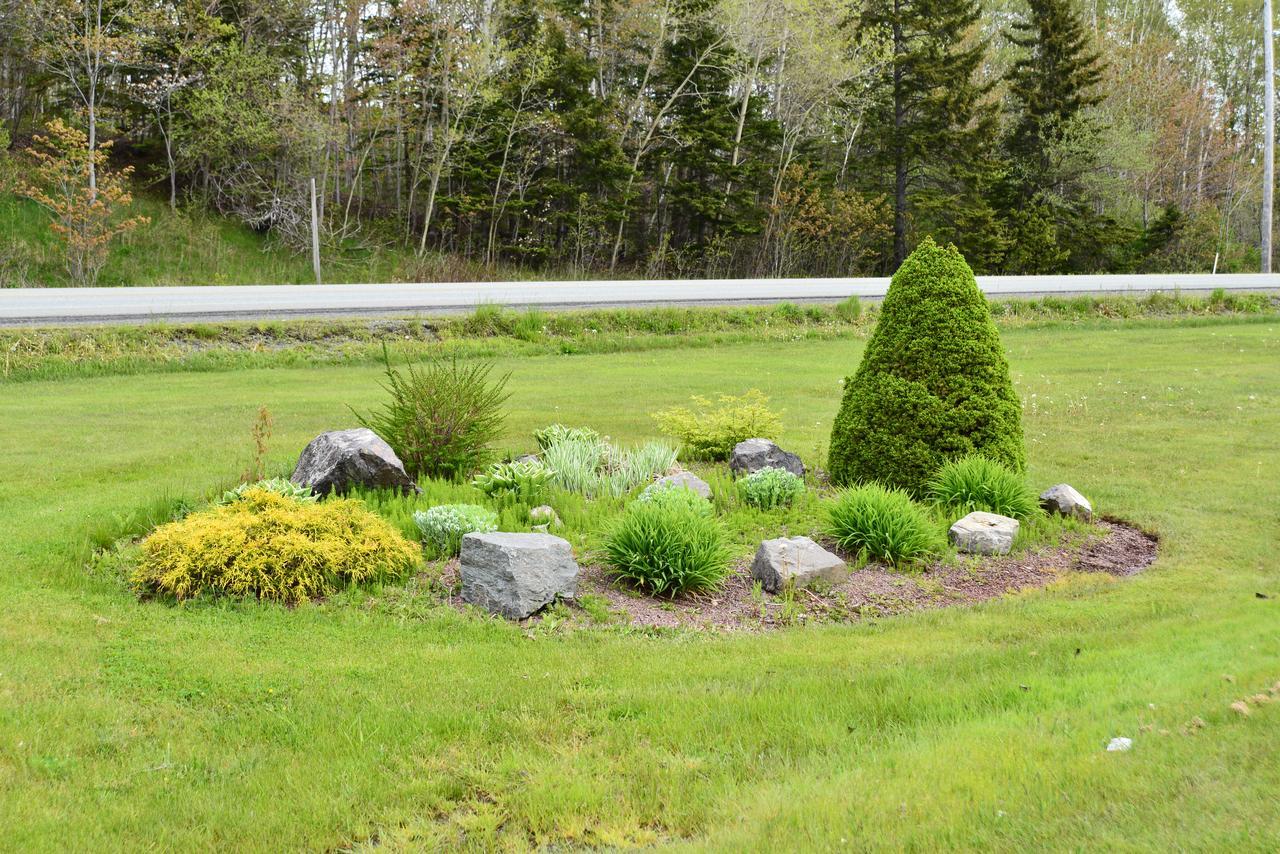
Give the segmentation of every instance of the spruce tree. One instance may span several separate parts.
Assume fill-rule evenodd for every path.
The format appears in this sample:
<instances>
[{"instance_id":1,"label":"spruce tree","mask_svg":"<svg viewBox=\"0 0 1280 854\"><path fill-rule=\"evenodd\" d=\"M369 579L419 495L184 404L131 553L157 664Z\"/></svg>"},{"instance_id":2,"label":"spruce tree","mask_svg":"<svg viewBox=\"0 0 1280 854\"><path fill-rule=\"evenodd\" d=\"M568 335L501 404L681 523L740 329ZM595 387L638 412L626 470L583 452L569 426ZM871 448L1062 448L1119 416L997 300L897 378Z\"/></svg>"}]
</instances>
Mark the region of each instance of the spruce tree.
<instances>
[{"instance_id":1,"label":"spruce tree","mask_svg":"<svg viewBox=\"0 0 1280 854\"><path fill-rule=\"evenodd\" d=\"M1090 37L1070 0L1030 0L1028 17L1013 24L1007 38L1025 52L1011 67L1006 76L1013 115L1006 148L1019 170L1024 192L1029 196L1047 190L1062 177L1054 171L1053 149L1073 131L1073 124L1086 108L1098 104L1102 99L1098 87L1101 76L1101 56L1091 49Z\"/></svg>"},{"instance_id":2,"label":"spruce tree","mask_svg":"<svg viewBox=\"0 0 1280 854\"><path fill-rule=\"evenodd\" d=\"M1078 262L1093 257L1106 225L1091 210L1083 185L1083 178L1096 167L1100 143L1096 125L1089 119L1088 109L1103 100L1098 87L1103 69L1099 55L1091 47L1090 36L1070 0L1029 0L1028 16L1014 23L1007 37L1022 53L1006 74L1009 96L1010 121L1004 147L1010 170L999 195L1007 228L1015 245L1003 268L1004 272L1051 272L1070 266L1073 255Z\"/></svg>"},{"instance_id":3,"label":"spruce tree","mask_svg":"<svg viewBox=\"0 0 1280 854\"><path fill-rule=\"evenodd\" d=\"M847 379L842 404L833 426L827 471L837 485L874 481L920 494L931 476L947 460L975 453L1020 471L1025 465L1020 403L1014 392L1007 361L987 304L966 261L954 247L942 248L927 237L898 269L882 305L880 317L855 375Z\"/></svg>"},{"instance_id":4,"label":"spruce tree","mask_svg":"<svg viewBox=\"0 0 1280 854\"><path fill-rule=\"evenodd\" d=\"M896 267L906 257L911 217L918 201L931 198L933 210L950 210L956 223L982 221L988 207L971 167L985 160L984 149L995 134L995 110L985 101L990 86L979 81L978 72L988 49L986 40L974 36L981 12L978 0L869 0L856 21L860 40L876 42L889 56L874 84L877 93L867 115L870 169L889 176L888 194L894 210L892 266Z\"/></svg>"}]
</instances>

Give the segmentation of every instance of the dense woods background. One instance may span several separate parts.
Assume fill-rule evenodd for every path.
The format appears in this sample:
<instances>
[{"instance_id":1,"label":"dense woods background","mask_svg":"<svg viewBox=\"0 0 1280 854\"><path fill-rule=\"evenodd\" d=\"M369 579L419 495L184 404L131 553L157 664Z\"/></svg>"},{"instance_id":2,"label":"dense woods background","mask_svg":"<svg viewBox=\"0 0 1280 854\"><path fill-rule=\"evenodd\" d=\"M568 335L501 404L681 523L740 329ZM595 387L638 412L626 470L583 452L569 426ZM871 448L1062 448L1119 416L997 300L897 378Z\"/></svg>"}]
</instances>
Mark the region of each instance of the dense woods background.
<instances>
[{"instance_id":1,"label":"dense woods background","mask_svg":"<svg viewBox=\"0 0 1280 854\"><path fill-rule=\"evenodd\" d=\"M134 168L133 187L180 207L216 210L302 252L310 241L310 181L315 179L325 251L377 245L422 258L459 257L485 266L516 265L552 274L676 276L850 275L888 272L925 235L956 243L979 273L1255 270L1258 264L1262 96L1260 2L1245 0L855 0L0 0L0 119L11 157L27 164L55 119L80 135L88 198L97 198L95 170Z\"/></svg>"}]
</instances>

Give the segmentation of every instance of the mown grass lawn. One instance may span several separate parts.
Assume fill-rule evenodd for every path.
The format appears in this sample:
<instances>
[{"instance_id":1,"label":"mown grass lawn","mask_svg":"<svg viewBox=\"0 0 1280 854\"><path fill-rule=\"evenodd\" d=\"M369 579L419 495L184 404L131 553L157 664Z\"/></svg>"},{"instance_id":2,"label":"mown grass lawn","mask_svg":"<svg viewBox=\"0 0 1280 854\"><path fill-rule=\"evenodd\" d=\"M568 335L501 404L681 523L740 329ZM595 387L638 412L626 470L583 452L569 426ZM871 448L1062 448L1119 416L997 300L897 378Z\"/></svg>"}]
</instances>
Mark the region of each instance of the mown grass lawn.
<instances>
[{"instance_id":1,"label":"mown grass lawn","mask_svg":"<svg viewBox=\"0 0 1280 854\"><path fill-rule=\"evenodd\" d=\"M248 428L260 403L276 416L271 462L283 469L315 432L351 423L347 404L363 408L379 398L377 369L361 366L128 376L0 385L0 849L233 849L620 846L666 842L720 850L883 849L1274 850L1280 843L1280 701L1241 716L1227 707L1280 681L1280 322L1265 320L1005 331L1017 387L1024 400L1033 483L1073 482L1100 508L1160 532L1162 556L1145 575L1123 582L1086 577L979 607L760 634L644 634L608 629L553 634L416 607L138 604L112 582L83 573L87 536L117 527L160 495L202 495L236 477L248 459ZM844 375L855 367L861 342L836 340L512 360L511 446L530 446L529 430L553 421L586 423L623 440L654 434L648 412L688 397L761 387L786 409L784 444L819 462ZM1136 739L1129 753L1103 753L1115 735Z\"/></svg>"}]
</instances>

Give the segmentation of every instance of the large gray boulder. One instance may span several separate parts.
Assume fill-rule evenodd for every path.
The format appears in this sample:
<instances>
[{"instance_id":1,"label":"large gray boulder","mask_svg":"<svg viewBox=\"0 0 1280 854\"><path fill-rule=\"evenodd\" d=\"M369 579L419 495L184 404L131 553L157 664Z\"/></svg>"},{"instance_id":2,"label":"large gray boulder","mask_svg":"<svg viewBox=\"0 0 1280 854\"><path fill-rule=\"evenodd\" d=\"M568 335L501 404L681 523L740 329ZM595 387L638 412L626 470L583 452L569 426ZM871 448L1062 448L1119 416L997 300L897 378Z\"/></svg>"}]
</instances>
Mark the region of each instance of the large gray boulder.
<instances>
[{"instance_id":1,"label":"large gray boulder","mask_svg":"<svg viewBox=\"0 0 1280 854\"><path fill-rule=\"evenodd\" d=\"M785 451L773 442L762 438L752 438L739 443L734 447L730 460L731 471L736 475L747 475L767 467L782 468L802 478L805 473L805 469L800 459L796 454Z\"/></svg>"},{"instance_id":2,"label":"large gray boulder","mask_svg":"<svg viewBox=\"0 0 1280 854\"><path fill-rule=\"evenodd\" d=\"M691 490L703 498L710 500L712 496L711 487L705 481L688 471L683 471L664 476L658 479L644 491L648 492L671 488L683 488Z\"/></svg>"},{"instance_id":3,"label":"large gray boulder","mask_svg":"<svg viewBox=\"0 0 1280 854\"><path fill-rule=\"evenodd\" d=\"M844 580L850 574L846 563L836 555L824 549L807 536L764 540L759 547L752 565L752 577L761 582L763 589L775 594L791 581L796 587L807 587L819 580L834 584Z\"/></svg>"},{"instance_id":4,"label":"large gray boulder","mask_svg":"<svg viewBox=\"0 0 1280 854\"><path fill-rule=\"evenodd\" d=\"M371 430L366 427L322 433L308 444L302 453L290 479L296 484L310 487L316 494L325 495L330 493L345 494L353 487L396 489L404 493L418 492L418 488L391 447Z\"/></svg>"},{"instance_id":5,"label":"large gray boulder","mask_svg":"<svg viewBox=\"0 0 1280 854\"><path fill-rule=\"evenodd\" d=\"M1048 512L1068 516L1074 516L1087 520L1092 518L1093 509L1090 502L1080 493L1068 484L1062 483L1051 487L1040 495L1040 506Z\"/></svg>"},{"instance_id":6,"label":"large gray boulder","mask_svg":"<svg viewBox=\"0 0 1280 854\"><path fill-rule=\"evenodd\" d=\"M1020 525L1018 520L997 514L980 511L974 511L952 525L949 532L951 541L960 552L984 555L1004 555L1009 553Z\"/></svg>"},{"instance_id":7,"label":"large gray boulder","mask_svg":"<svg viewBox=\"0 0 1280 854\"><path fill-rule=\"evenodd\" d=\"M511 619L524 619L558 598L575 598L578 570L569 541L546 533L469 533L463 537L460 556L460 571L463 600Z\"/></svg>"}]
</instances>

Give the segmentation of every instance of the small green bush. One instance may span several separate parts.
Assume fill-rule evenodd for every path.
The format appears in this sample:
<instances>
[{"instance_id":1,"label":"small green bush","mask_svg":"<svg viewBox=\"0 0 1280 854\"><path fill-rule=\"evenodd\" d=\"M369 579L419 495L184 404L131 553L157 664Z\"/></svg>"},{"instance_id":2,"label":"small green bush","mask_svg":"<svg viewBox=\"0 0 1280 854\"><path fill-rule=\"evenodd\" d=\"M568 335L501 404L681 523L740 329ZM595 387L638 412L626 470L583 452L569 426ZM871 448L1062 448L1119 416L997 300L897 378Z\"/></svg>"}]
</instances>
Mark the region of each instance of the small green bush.
<instances>
[{"instance_id":1,"label":"small green bush","mask_svg":"<svg viewBox=\"0 0 1280 854\"><path fill-rule=\"evenodd\" d=\"M944 546L941 533L924 509L914 502L907 492L871 483L843 490L829 510L828 533L843 550L858 554L865 559L877 559L896 565L917 560L940 552Z\"/></svg>"},{"instance_id":2,"label":"small green bush","mask_svg":"<svg viewBox=\"0 0 1280 854\"><path fill-rule=\"evenodd\" d=\"M739 483L739 489L743 499L747 504L766 510L789 505L804 492L805 487L803 479L789 471L779 468L767 467L759 470L742 479Z\"/></svg>"},{"instance_id":3,"label":"small green bush","mask_svg":"<svg viewBox=\"0 0 1280 854\"><path fill-rule=\"evenodd\" d=\"M649 500L632 502L605 535L604 553L609 572L652 594L673 597L682 593L713 589L722 584L729 571L732 557L723 528L712 518L675 503Z\"/></svg>"},{"instance_id":4,"label":"small green bush","mask_svg":"<svg viewBox=\"0 0 1280 854\"><path fill-rule=\"evenodd\" d=\"M285 478L272 478L250 483L244 483L231 490L225 491L216 503L224 505L241 500L250 490L261 489L300 501L311 502L318 500L310 487L306 486L300 486Z\"/></svg>"},{"instance_id":5,"label":"small green bush","mask_svg":"<svg viewBox=\"0 0 1280 854\"><path fill-rule=\"evenodd\" d=\"M712 503L691 489L677 484L653 484L645 489L635 500L661 506L687 510L696 514L710 517L713 513Z\"/></svg>"},{"instance_id":6,"label":"small green bush","mask_svg":"<svg viewBox=\"0 0 1280 854\"><path fill-rule=\"evenodd\" d=\"M945 463L937 472L928 485L929 499L937 505L955 513L966 514L976 510L1000 514L1021 520L1025 520L1041 513L1038 496L1026 483L1022 476L999 464L977 455L971 455Z\"/></svg>"},{"instance_id":7,"label":"small green bush","mask_svg":"<svg viewBox=\"0 0 1280 854\"><path fill-rule=\"evenodd\" d=\"M504 419L502 407L508 398L505 388L509 375L492 379L492 364L488 362L461 363L456 357L448 360L436 358L417 365L406 365L402 372L392 366L385 346L383 353L385 387L391 398L381 409L367 416L356 414L362 424L375 432L389 444L413 477L432 477L460 480L485 466L493 454L488 445L500 435Z\"/></svg>"},{"instance_id":8,"label":"small green bush","mask_svg":"<svg viewBox=\"0 0 1280 854\"><path fill-rule=\"evenodd\" d=\"M696 408L675 407L652 413L662 432L681 441L693 457L717 460L728 459L735 444L750 438L775 439L781 430L781 416L768 408L768 398L759 389L752 389L740 396L721 395L717 404L698 396L692 398Z\"/></svg>"},{"instance_id":9,"label":"small green bush","mask_svg":"<svg viewBox=\"0 0 1280 854\"><path fill-rule=\"evenodd\" d=\"M521 503L532 504L539 502L544 498L556 473L541 462L534 460L494 463L486 473L478 476L472 481L472 485L478 488L488 496L495 499L512 498Z\"/></svg>"},{"instance_id":10,"label":"small green bush","mask_svg":"<svg viewBox=\"0 0 1280 854\"><path fill-rule=\"evenodd\" d=\"M856 373L847 379L841 407L833 424L827 470L836 485L876 481L921 496L933 474L946 460L977 453L1021 473L1025 466L1020 402L1014 391L1007 360L987 304L966 261L954 247L941 248L927 237L896 271Z\"/></svg>"},{"instance_id":11,"label":"small green bush","mask_svg":"<svg viewBox=\"0 0 1280 854\"><path fill-rule=\"evenodd\" d=\"M420 549L354 499L330 499L322 503L302 501L262 488L250 488L235 501L190 514L182 520L157 527L141 544L141 558L130 580L140 595L169 596L182 601L205 593L249 596L291 604L329 595L350 584L401 577L417 564Z\"/></svg>"},{"instance_id":12,"label":"small green bush","mask_svg":"<svg viewBox=\"0 0 1280 854\"><path fill-rule=\"evenodd\" d=\"M413 516L421 535L428 554L433 558L454 556L459 553L463 537L469 533L485 533L497 531L499 521L497 513L482 506L470 504L437 505L424 511L416 511Z\"/></svg>"}]
</instances>

